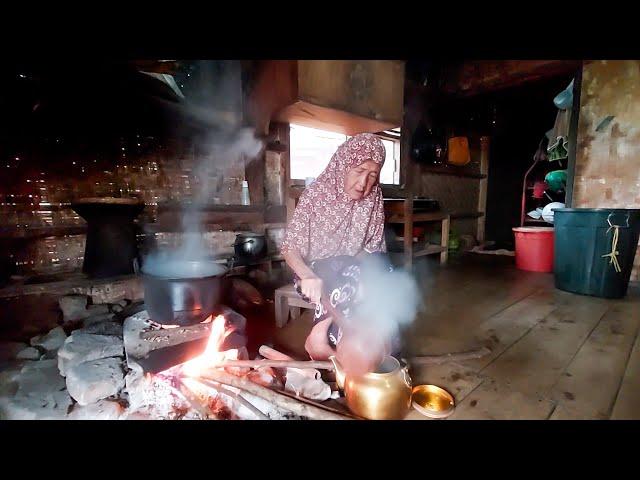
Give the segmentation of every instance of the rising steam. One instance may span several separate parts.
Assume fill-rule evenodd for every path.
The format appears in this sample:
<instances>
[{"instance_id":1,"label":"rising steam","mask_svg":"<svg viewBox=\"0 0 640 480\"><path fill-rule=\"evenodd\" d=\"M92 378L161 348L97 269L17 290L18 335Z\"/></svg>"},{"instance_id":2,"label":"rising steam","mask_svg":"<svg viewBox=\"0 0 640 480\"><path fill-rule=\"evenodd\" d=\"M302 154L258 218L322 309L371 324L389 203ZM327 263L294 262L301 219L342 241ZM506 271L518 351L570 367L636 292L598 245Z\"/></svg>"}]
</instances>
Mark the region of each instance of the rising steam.
<instances>
[{"instance_id":1,"label":"rising steam","mask_svg":"<svg viewBox=\"0 0 640 480\"><path fill-rule=\"evenodd\" d=\"M353 363L343 365L345 369L355 371L359 369L361 374L363 369L373 370L380 362L383 347L389 353L399 353L401 331L411 325L422 306L422 298L420 290L413 276L402 270L389 271L388 267L381 259L370 256L362 260L361 264L359 300L351 318L345 327L342 342L345 342L344 352L348 351L340 361ZM340 358L341 348L339 343L338 354Z\"/></svg>"},{"instance_id":2,"label":"rising steam","mask_svg":"<svg viewBox=\"0 0 640 480\"><path fill-rule=\"evenodd\" d=\"M252 161L263 148L262 142L257 139L252 128L241 128L233 105L229 106L229 98L233 98L234 89L240 88L240 79L234 70L213 76L212 63L201 62L201 74L198 81L192 89L194 93L188 96L178 108L182 119L187 121L180 126L184 129L194 128L191 122L198 125L200 129L204 126L209 133L201 141L200 147L205 153L199 157L193 171L194 178L200 180L193 185L193 197L183 212L182 223L183 242L177 249L151 253L145 258L143 270L147 273L160 276L184 278L196 276L200 273L213 275L219 273L216 265L209 265L206 272L194 271L194 263L190 263L209 259L213 253L204 243L201 207L209 202L218 187L208 180L211 172L227 170L235 166L243 165L246 160ZM194 132L182 132L189 134Z\"/></svg>"}]
</instances>

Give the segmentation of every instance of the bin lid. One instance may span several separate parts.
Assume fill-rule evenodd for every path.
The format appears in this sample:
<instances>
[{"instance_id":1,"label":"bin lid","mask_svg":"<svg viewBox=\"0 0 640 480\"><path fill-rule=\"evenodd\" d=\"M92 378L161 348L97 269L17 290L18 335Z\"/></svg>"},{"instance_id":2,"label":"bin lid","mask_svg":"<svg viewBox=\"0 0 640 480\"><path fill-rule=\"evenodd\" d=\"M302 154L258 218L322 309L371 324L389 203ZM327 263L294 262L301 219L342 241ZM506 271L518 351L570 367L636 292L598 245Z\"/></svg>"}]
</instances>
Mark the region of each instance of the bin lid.
<instances>
[{"instance_id":1,"label":"bin lid","mask_svg":"<svg viewBox=\"0 0 640 480\"><path fill-rule=\"evenodd\" d=\"M610 212L640 212L640 209L615 208L606 208L603 207L599 208L562 208L554 209L554 212L559 212L582 213L587 213Z\"/></svg>"},{"instance_id":2,"label":"bin lid","mask_svg":"<svg viewBox=\"0 0 640 480\"><path fill-rule=\"evenodd\" d=\"M529 227L514 227L512 230L515 232L530 233L550 232L554 231L554 227L539 227L531 226Z\"/></svg>"}]
</instances>

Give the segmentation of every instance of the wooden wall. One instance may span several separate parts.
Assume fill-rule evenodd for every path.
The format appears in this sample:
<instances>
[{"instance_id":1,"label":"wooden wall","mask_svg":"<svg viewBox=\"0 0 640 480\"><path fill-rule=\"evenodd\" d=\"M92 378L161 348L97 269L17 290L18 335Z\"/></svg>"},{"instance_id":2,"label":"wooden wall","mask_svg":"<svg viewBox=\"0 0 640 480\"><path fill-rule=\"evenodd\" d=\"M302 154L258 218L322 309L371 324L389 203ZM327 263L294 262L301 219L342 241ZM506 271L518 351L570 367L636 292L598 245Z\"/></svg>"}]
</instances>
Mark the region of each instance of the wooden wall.
<instances>
[{"instance_id":1,"label":"wooden wall","mask_svg":"<svg viewBox=\"0 0 640 480\"><path fill-rule=\"evenodd\" d=\"M577 208L598 207L640 208L640 60L602 60L585 63L583 73L575 172L573 191L573 206ZM640 280L640 251L637 251L632 280ZM609 116L614 117L606 127L596 130L602 121Z\"/></svg>"}]
</instances>

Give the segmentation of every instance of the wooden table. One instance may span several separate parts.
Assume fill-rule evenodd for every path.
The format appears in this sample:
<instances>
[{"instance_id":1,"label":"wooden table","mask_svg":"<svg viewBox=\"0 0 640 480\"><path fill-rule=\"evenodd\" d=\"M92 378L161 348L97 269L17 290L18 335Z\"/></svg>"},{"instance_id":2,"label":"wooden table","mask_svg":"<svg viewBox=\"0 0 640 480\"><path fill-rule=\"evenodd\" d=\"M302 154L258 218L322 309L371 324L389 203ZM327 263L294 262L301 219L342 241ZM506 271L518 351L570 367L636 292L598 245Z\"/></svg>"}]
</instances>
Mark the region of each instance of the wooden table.
<instances>
[{"instance_id":1,"label":"wooden table","mask_svg":"<svg viewBox=\"0 0 640 480\"><path fill-rule=\"evenodd\" d=\"M408 270L412 268L414 258L426 255L440 254L440 264L446 264L448 260L448 251L450 220L450 214L441 211L435 212L420 212L406 211L406 208L404 213L391 213L386 216L386 223L397 224L404 224L404 250L405 266ZM426 245L422 248L414 249L413 238L413 233L414 223L441 222L441 232L442 230L440 245Z\"/></svg>"}]
</instances>

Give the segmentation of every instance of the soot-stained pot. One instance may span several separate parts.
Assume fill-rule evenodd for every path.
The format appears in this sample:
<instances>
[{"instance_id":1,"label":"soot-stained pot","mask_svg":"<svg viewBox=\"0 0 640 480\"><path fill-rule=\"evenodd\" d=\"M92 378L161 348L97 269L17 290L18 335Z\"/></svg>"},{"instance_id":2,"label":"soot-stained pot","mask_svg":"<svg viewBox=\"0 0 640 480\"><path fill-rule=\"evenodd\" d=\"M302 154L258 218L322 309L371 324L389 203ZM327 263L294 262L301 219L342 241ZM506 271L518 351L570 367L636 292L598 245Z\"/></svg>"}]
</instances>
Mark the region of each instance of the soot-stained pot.
<instances>
[{"instance_id":1,"label":"soot-stained pot","mask_svg":"<svg viewBox=\"0 0 640 480\"><path fill-rule=\"evenodd\" d=\"M237 234L234 245L235 259L237 264L238 263L257 261L263 259L267 253L267 247L266 238L264 234L251 233L250 232Z\"/></svg>"},{"instance_id":2,"label":"soot-stained pot","mask_svg":"<svg viewBox=\"0 0 640 480\"><path fill-rule=\"evenodd\" d=\"M152 320L161 324L185 326L202 322L215 311L221 300L225 286L224 277L228 271L226 267L213 261L181 261L174 269L171 264L156 266L142 266L142 275L145 297L145 306Z\"/></svg>"}]
</instances>

